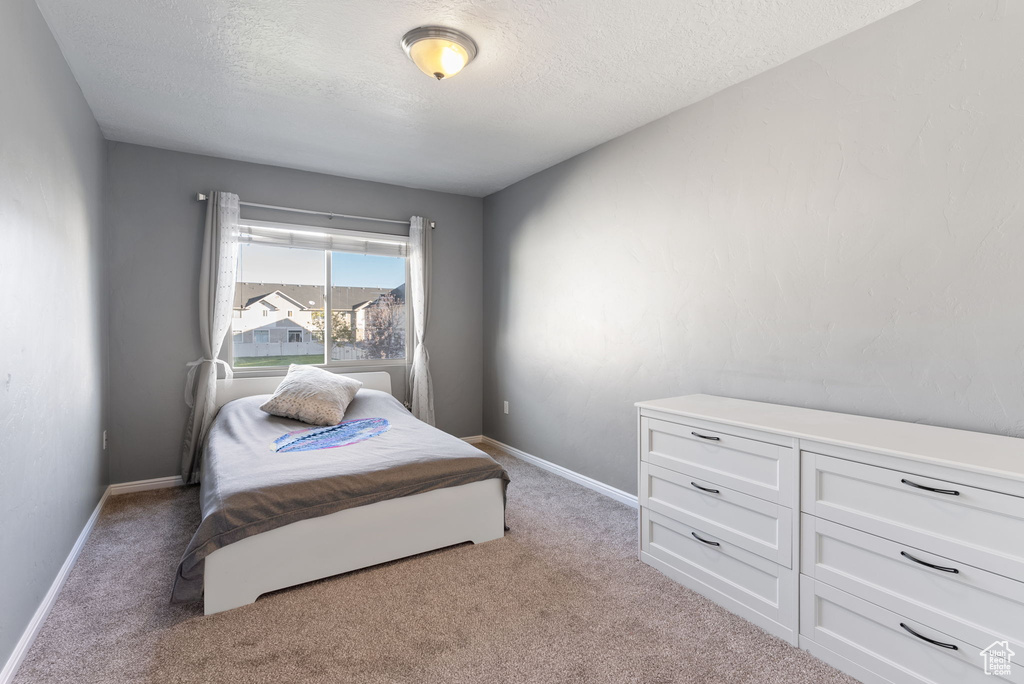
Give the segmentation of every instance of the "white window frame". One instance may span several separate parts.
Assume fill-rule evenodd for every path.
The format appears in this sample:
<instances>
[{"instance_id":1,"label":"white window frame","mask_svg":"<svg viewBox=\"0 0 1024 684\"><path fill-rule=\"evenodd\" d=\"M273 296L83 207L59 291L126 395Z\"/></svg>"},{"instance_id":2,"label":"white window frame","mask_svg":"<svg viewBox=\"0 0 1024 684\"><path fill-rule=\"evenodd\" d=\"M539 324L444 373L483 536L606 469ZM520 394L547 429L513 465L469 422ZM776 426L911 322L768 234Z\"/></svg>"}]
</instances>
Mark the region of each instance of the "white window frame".
<instances>
[{"instance_id":1,"label":"white window frame","mask_svg":"<svg viewBox=\"0 0 1024 684\"><path fill-rule=\"evenodd\" d=\"M394 367L404 367L410 362L413 349L413 336L411 328L413 320L411 300L406 296L406 340L405 359L367 359L334 361L328 358L334 343L328 334L331 327L328 323L331 319L331 312L328 294L331 283L331 254L335 251L344 252L344 250L336 250L295 247L297 249L306 249L323 252L325 260L324 320L325 324L324 362L319 364L305 364L334 371ZM243 220L240 224L319 233L330 231L367 239L377 239L383 242L408 244L409 239L407 235L399 235L327 228L294 224L287 224L247 220ZM222 344L221 358L231 366L236 376L266 376L283 375L287 372L288 366L248 366L236 367L234 363L234 347L233 342ZM405 284L407 293L411 272L409 256L405 256Z\"/></svg>"},{"instance_id":2,"label":"white window frame","mask_svg":"<svg viewBox=\"0 0 1024 684\"><path fill-rule=\"evenodd\" d=\"M270 344L269 334L270 330L260 329L253 329L253 344ZM258 333L265 334L267 339L264 341L257 341L256 337Z\"/></svg>"},{"instance_id":3,"label":"white window frame","mask_svg":"<svg viewBox=\"0 0 1024 684\"><path fill-rule=\"evenodd\" d=\"M294 343L290 338L292 333L298 333L300 338L297 342L303 342L303 329L299 328L300 329L290 328L286 330L288 338L286 343Z\"/></svg>"}]
</instances>

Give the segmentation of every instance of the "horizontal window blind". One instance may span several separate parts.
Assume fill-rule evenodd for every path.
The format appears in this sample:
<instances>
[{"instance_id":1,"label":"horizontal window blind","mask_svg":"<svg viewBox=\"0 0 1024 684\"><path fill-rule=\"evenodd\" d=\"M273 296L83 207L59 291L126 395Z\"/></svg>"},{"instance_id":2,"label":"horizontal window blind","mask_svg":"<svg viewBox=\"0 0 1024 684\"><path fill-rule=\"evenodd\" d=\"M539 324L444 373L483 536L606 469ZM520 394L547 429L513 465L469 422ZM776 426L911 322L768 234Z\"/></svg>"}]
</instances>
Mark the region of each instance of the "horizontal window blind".
<instances>
[{"instance_id":1,"label":"horizontal window blind","mask_svg":"<svg viewBox=\"0 0 1024 684\"><path fill-rule=\"evenodd\" d=\"M379 256L400 257L408 257L408 236L382 234L338 229L256 221L244 221L239 223L239 242L299 248L349 252Z\"/></svg>"}]
</instances>

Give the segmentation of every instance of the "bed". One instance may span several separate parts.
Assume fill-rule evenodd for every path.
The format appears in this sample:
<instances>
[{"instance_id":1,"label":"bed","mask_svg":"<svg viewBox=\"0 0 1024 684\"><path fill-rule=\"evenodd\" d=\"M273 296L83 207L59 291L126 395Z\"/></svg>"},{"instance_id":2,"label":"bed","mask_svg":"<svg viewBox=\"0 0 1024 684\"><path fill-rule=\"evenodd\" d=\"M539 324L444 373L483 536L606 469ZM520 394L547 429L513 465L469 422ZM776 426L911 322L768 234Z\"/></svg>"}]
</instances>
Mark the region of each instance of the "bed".
<instances>
[{"instance_id":1,"label":"bed","mask_svg":"<svg viewBox=\"0 0 1024 684\"><path fill-rule=\"evenodd\" d=\"M180 563L171 598L177 602L203 598L206 615L249 604L264 593L465 542L482 543L504 535L505 471L485 453L412 417L391 395L390 375L381 372L346 374L364 383L344 418L369 421L385 418L389 425L386 431L341 447L281 453L272 449L284 436L311 429L309 425L263 413L257 408L276 387L281 378L243 378L218 382L218 415L211 429L203 466L201 497L203 519Z\"/></svg>"}]
</instances>

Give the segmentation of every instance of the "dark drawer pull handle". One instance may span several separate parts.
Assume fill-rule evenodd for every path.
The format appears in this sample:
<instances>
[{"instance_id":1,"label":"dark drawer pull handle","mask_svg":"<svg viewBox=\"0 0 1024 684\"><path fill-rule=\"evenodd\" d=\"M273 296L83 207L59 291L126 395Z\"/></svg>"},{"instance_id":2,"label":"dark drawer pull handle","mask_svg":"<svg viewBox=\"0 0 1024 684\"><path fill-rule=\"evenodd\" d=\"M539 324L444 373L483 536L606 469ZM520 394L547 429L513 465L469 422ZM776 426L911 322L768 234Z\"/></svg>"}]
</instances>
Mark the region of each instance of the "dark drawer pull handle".
<instances>
[{"instance_id":1,"label":"dark drawer pull handle","mask_svg":"<svg viewBox=\"0 0 1024 684\"><path fill-rule=\"evenodd\" d=\"M720 437L715 436L711 436L700 434L692 430L691 435L692 435L702 439L713 441L720 441Z\"/></svg>"},{"instance_id":2,"label":"dark drawer pull handle","mask_svg":"<svg viewBox=\"0 0 1024 684\"><path fill-rule=\"evenodd\" d=\"M934 488L918 484L905 479L901 479L901 483L916 488L932 492L955 496L959 496L960 492L956 490Z\"/></svg>"},{"instance_id":3,"label":"dark drawer pull handle","mask_svg":"<svg viewBox=\"0 0 1024 684\"><path fill-rule=\"evenodd\" d=\"M930 568L944 572L955 574L959 574L959 570L957 568L947 567L936 565L919 559L904 551L900 551L902 556L914 562Z\"/></svg>"},{"instance_id":4,"label":"dark drawer pull handle","mask_svg":"<svg viewBox=\"0 0 1024 684\"><path fill-rule=\"evenodd\" d=\"M706 492L715 494L719 494L720 490L716 489L708 488L691 481L691 485L699 490Z\"/></svg>"},{"instance_id":5,"label":"dark drawer pull handle","mask_svg":"<svg viewBox=\"0 0 1024 684\"><path fill-rule=\"evenodd\" d=\"M692 536L699 541L707 545L718 547L721 544L718 542L712 541L701 538L696 532L691 532Z\"/></svg>"},{"instance_id":6,"label":"dark drawer pull handle","mask_svg":"<svg viewBox=\"0 0 1024 684\"><path fill-rule=\"evenodd\" d=\"M928 643L950 650L958 650L958 646L941 642L931 639L916 632L904 623L900 623L900 627L912 635Z\"/></svg>"}]
</instances>

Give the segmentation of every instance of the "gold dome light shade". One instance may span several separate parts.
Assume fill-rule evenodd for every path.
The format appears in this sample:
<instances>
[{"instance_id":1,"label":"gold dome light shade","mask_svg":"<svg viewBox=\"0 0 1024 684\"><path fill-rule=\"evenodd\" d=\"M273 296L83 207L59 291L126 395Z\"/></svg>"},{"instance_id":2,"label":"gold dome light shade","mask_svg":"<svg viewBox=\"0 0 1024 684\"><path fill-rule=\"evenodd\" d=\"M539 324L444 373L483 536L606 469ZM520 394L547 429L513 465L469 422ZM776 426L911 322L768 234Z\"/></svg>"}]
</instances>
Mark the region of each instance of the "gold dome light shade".
<instances>
[{"instance_id":1,"label":"gold dome light shade","mask_svg":"<svg viewBox=\"0 0 1024 684\"><path fill-rule=\"evenodd\" d=\"M477 48L474 42L466 35L453 29L434 26L426 26L411 30L402 38L402 45L408 55L418 68L426 74L440 80L448 78L458 73L476 56Z\"/></svg>"}]
</instances>

